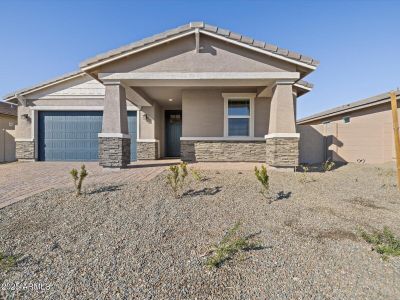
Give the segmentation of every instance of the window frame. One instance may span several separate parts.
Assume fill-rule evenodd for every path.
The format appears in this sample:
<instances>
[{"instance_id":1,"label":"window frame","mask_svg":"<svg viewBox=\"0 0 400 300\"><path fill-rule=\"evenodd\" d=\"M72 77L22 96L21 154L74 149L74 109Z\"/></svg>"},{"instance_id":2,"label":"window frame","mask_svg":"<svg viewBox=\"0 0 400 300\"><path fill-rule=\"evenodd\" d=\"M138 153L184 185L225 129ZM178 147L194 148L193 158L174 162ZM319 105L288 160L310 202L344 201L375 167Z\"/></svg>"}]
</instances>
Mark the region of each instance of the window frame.
<instances>
[{"instance_id":1,"label":"window frame","mask_svg":"<svg viewBox=\"0 0 400 300\"><path fill-rule=\"evenodd\" d=\"M256 96L256 93L222 93L224 100L224 137L229 138L245 138L254 137L254 100ZM249 135L245 136L229 136L229 119L234 118L242 119L249 118ZM240 115L228 116L228 104L230 100L236 101L245 100L249 100L249 104L250 112L249 116Z\"/></svg>"}]
</instances>

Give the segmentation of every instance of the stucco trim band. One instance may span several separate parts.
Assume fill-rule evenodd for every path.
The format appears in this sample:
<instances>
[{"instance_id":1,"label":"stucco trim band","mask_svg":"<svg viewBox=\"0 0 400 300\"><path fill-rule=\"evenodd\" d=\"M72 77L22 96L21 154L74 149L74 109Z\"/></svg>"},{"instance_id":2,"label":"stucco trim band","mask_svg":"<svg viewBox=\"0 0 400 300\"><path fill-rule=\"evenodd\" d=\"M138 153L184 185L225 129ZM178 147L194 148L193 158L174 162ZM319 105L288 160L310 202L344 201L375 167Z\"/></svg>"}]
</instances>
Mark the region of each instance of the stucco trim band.
<instances>
[{"instance_id":1,"label":"stucco trim band","mask_svg":"<svg viewBox=\"0 0 400 300\"><path fill-rule=\"evenodd\" d=\"M105 138L109 137L114 138L126 138L130 139L131 138L129 134L119 133L99 133L98 136L100 138Z\"/></svg>"},{"instance_id":2,"label":"stucco trim band","mask_svg":"<svg viewBox=\"0 0 400 300\"><path fill-rule=\"evenodd\" d=\"M265 139L278 138L300 138L300 133L273 133L265 135Z\"/></svg>"},{"instance_id":3,"label":"stucco trim band","mask_svg":"<svg viewBox=\"0 0 400 300\"><path fill-rule=\"evenodd\" d=\"M262 137L247 137L243 136L245 137L181 137L180 140L183 141L263 141L266 139Z\"/></svg>"},{"instance_id":4,"label":"stucco trim band","mask_svg":"<svg viewBox=\"0 0 400 300\"><path fill-rule=\"evenodd\" d=\"M31 107L32 110L45 111L102 111L104 110L104 106L59 106L53 105L55 106L37 106ZM137 111L140 110L136 107L127 106L127 110L130 111Z\"/></svg>"}]
</instances>

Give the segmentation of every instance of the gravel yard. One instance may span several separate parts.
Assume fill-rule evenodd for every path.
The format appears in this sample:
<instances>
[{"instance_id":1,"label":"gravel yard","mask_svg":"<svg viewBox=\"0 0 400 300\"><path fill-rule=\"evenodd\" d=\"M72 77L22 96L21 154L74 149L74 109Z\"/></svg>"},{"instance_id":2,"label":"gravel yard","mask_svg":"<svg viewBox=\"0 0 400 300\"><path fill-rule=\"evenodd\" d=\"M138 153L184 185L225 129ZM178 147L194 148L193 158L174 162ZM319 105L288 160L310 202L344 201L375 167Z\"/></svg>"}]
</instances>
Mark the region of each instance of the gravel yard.
<instances>
[{"instance_id":1,"label":"gravel yard","mask_svg":"<svg viewBox=\"0 0 400 300\"><path fill-rule=\"evenodd\" d=\"M400 257L391 257L386 261L360 238L357 231L359 227L371 230L389 226L396 235L400 236L400 198L395 185L395 174L390 166L371 166L351 164L326 173L290 173L270 171L271 193L277 200L270 204L259 194L260 187L252 171L226 170L200 171L206 180L198 181L191 178L181 199L175 199L166 182L166 172L147 183L136 183L112 186L88 186L86 197L75 198L71 189L52 189L0 210L0 251L17 257L16 267L0 270L1 296L14 295L11 286L16 283L29 288L18 291L18 297L27 299L283 299L400 299ZM242 222L241 232L246 235L253 234L262 246L261 249L239 253L216 270L205 266L206 254L212 244L218 243L237 220Z\"/></svg>"}]
</instances>

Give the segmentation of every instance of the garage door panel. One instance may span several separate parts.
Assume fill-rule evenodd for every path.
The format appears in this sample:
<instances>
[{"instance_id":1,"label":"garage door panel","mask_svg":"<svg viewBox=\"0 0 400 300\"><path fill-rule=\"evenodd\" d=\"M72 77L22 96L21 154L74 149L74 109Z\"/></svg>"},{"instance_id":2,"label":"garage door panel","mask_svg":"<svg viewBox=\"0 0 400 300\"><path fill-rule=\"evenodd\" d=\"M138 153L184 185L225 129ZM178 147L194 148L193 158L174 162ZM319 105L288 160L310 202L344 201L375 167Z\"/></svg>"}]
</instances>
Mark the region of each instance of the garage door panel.
<instances>
[{"instance_id":1,"label":"garage door panel","mask_svg":"<svg viewBox=\"0 0 400 300\"><path fill-rule=\"evenodd\" d=\"M98 133L100 133L102 128L102 112L72 111L46 111L44 112L39 112L38 133L38 148L39 160L62 161L94 161L98 160ZM131 161L136 161L136 112L128 112L128 118L129 130L131 137Z\"/></svg>"}]
</instances>

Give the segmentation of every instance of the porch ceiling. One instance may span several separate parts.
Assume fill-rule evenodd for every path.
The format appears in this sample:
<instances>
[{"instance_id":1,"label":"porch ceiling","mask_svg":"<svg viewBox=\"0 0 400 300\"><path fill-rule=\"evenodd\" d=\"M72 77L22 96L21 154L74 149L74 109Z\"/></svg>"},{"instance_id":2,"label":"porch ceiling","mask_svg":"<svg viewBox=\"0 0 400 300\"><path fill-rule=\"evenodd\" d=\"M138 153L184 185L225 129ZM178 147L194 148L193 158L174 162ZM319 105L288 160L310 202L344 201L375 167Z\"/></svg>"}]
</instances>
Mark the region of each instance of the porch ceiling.
<instances>
[{"instance_id":1,"label":"porch ceiling","mask_svg":"<svg viewBox=\"0 0 400 300\"><path fill-rule=\"evenodd\" d=\"M147 86L145 87L136 87L135 89L146 97L155 101L161 106L168 109L181 109L182 103L182 92L195 89L195 90L204 89L208 90L213 89L223 90L225 92L257 92L257 86L239 87L226 86L214 87L185 87L177 86L173 87L169 86ZM172 101L169 100L172 99Z\"/></svg>"}]
</instances>

